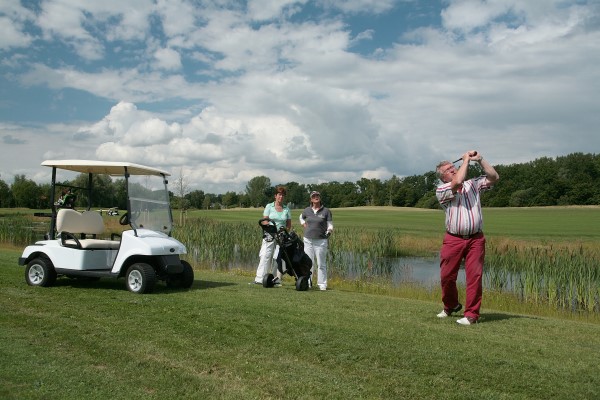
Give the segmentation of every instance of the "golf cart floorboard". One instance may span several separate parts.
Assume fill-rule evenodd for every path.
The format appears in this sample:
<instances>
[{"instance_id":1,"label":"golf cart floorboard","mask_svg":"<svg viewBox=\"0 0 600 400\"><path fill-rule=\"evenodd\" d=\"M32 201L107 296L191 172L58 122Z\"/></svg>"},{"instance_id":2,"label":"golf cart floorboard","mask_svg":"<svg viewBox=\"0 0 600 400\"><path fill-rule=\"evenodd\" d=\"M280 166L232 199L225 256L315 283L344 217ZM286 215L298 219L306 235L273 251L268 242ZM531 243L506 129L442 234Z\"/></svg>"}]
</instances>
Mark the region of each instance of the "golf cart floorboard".
<instances>
[{"instance_id":1,"label":"golf cart floorboard","mask_svg":"<svg viewBox=\"0 0 600 400\"><path fill-rule=\"evenodd\" d=\"M56 273L59 275L71 276L76 277L111 277L115 278L119 275L112 273L110 269L87 270L83 271L83 270L62 269L56 268Z\"/></svg>"}]
</instances>

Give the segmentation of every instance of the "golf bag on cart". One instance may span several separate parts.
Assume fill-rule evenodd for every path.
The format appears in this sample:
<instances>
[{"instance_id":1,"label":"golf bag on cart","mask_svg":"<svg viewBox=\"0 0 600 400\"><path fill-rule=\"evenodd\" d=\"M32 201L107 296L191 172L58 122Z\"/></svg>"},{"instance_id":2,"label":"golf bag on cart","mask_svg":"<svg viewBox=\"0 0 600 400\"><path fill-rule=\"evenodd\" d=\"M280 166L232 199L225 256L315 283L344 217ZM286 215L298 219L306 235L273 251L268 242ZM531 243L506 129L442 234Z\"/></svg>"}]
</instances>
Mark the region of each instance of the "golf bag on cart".
<instances>
[{"instance_id":1,"label":"golf bag on cart","mask_svg":"<svg viewBox=\"0 0 600 400\"><path fill-rule=\"evenodd\" d=\"M265 234L271 237L276 243L278 247L278 253L276 258L278 271L283 274L287 274L295 278L296 291L306 291L311 285L311 275L312 261L308 255L304 252L304 245L302 241L295 232L289 232L284 228L277 229L275 222L267 218L263 218L258 221ZM268 288L274 286L274 275L270 273L263 278L263 287Z\"/></svg>"}]
</instances>

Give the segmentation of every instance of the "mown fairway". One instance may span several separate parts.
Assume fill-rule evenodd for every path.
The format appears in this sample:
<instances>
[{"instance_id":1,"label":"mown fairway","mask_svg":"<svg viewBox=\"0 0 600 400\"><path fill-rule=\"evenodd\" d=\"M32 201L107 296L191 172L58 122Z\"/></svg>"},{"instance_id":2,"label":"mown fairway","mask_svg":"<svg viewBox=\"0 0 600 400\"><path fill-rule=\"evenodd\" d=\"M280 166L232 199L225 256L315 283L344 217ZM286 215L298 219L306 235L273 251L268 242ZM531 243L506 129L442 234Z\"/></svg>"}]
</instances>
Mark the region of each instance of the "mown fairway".
<instances>
[{"instance_id":1,"label":"mown fairway","mask_svg":"<svg viewBox=\"0 0 600 400\"><path fill-rule=\"evenodd\" d=\"M516 239L560 241L567 242L583 240L588 241L600 241L600 207L590 206L586 207L547 207L525 208L484 208L485 233L490 237L498 236ZM444 216L442 210L430 210L410 208L386 207L364 207L358 208L332 209L336 228L351 227L363 227L371 229L386 229L397 228L405 232L426 237L441 237L444 230ZM233 210L198 210L189 212L188 217L203 216L233 223L242 221L255 222L262 216L262 209L237 209ZM297 219L302 210L292 210L293 225L300 230ZM177 210L174 214L177 220Z\"/></svg>"},{"instance_id":2,"label":"mown fairway","mask_svg":"<svg viewBox=\"0 0 600 400\"><path fill-rule=\"evenodd\" d=\"M600 325L520 315L487 309L482 323L469 327L457 326L454 318L438 319L439 303L336 290L296 292L290 284L272 290L248 284L249 277L225 272L196 271L196 282L190 291L171 291L161 286L154 295L135 295L125 290L123 281L80 282L61 278L52 288L27 287L23 279L23 268L16 265L19 250L2 248L0 256L0 398L11 399L356 399L595 399L600 383L600 364L596 361L600 344Z\"/></svg>"}]
</instances>

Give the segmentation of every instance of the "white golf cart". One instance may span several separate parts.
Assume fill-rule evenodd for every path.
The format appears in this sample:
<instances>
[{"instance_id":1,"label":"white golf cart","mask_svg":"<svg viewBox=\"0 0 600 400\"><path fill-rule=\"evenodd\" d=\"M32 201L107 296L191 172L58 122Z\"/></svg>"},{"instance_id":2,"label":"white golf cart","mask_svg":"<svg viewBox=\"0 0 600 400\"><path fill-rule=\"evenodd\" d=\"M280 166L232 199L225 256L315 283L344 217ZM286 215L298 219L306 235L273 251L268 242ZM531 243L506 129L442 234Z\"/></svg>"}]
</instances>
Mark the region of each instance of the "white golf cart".
<instances>
[{"instance_id":1,"label":"white golf cart","mask_svg":"<svg viewBox=\"0 0 600 400\"><path fill-rule=\"evenodd\" d=\"M194 273L190 264L179 257L186 252L186 246L170 236L173 222L166 177L170 174L158 169L132 163L79 160L45 160L42 165L52 168L51 213L44 215L51 218L49 232L44 239L26 247L19 259L19 265L26 265L25 278L29 285L46 287L54 284L58 276L99 279L105 277L119 278L124 276L128 290L134 293L150 293L158 280L164 280L169 287L188 288L194 283ZM104 174L124 178L127 195L127 209L118 222L122 225L127 225L131 228L111 237L103 236L105 228L101 213L91 210L93 174ZM87 194L88 208L82 212L69 208L60 208L55 202L56 187L64 186L57 179L57 170L65 170L88 174L87 187L68 187Z\"/></svg>"}]
</instances>

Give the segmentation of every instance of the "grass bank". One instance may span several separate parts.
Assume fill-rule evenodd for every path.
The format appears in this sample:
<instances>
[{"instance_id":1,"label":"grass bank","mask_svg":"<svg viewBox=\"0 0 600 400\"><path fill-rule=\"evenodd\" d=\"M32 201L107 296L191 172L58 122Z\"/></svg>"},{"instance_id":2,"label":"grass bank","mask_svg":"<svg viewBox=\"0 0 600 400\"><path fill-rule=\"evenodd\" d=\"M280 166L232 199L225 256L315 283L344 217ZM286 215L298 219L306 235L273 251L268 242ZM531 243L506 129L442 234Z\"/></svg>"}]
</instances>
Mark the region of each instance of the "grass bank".
<instances>
[{"instance_id":1,"label":"grass bank","mask_svg":"<svg viewBox=\"0 0 600 400\"><path fill-rule=\"evenodd\" d=\"M291 284L273 290L247 284L249 277L234 273L198 270L192 290L174 291L159 287L155 294L139 296L125 290L123 281L102 280L93 282L60 279L54 288L31 288L24 283L23 268L16 265L20 250L2 247L0 255L0 399L152 399L175 398L206 399L347 399L352 398L387 399L590 399L596 396L600 378L597 350L600 346L600 325L523 315L486 309L484 322L470 327L457 326L455 318L437 319L440 303L340 290L296 292Z\"/></svg>"}]
</instances>

